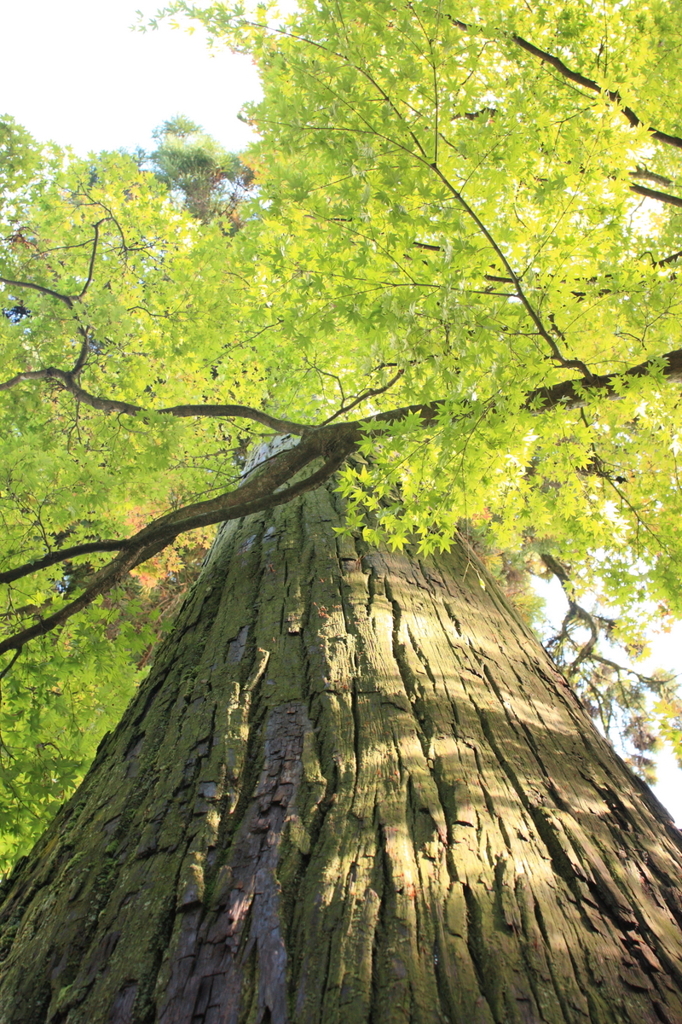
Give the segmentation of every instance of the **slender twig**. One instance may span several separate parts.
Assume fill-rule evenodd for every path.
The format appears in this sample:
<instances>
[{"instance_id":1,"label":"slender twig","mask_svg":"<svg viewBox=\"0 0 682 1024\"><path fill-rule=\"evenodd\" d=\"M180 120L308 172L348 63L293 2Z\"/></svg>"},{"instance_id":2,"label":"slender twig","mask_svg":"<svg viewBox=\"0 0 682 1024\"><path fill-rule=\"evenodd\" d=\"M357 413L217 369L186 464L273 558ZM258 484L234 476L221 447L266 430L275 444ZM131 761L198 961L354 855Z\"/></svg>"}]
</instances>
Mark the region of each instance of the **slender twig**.
<instances>
[{"instance_id":1,"label":"slender twig","mask_svg":"<svg viewBox=\"0 0 682 1024\"><path fill-rule=\"evenodd\" d=\"M343 414L348 412L362 402L368 399L384 393L388 390L401 378L404 373L404 369L400 368L387 384L382 387L367 390L358 396L346 405L343 406L336 412L320 425L325 426Z\"/></svg>"},{"instance_id":2,"label":"slender twig","mask_svg":"<svg viewBox=\"0 0 682 1024\"><path fill-rule=\"evenodd\" d=\"M347 55L334 50L317 41L281 28L245 21L246 25L263 28L274 33L302 42L335 57L351 67L360 75L365 78L394 113L400 122L402 122L423 160L427 160L427 154L416 135L387 92L374 77L368 68L352 62ZM309 68L305 68L306 72L314 78ZM346 106L352 106L346 102ZM366 119L362 118L366 123Z\"/></svg>"},{"instance_id":3,"label":"slender twig","mask_svg":"<svg viewBox=\"0 0 682 1024\"><path fill-rule=\"evenodd\" d=\"M592 653L591 660L611 668L619 674L623 673L633 676L641 683L646 686L653 688L662 684L673 682L678 676L673 675L660 679L642 674L630 667L621 665L596 653Z\"/></svg>"},{"instance_id":4,"label":"slender twig","mask_svg":"<svg viewBox=\"0 0 682 1024\"><path fill-rule=\"evenodd\" d=\"M565 368L574 368L579 370L588 380L592 378L592 373L582 360L572 359L566 359L562 354L555 340L545 327L539 315L529 300L518 276L503 251L479 216L466 200L462 194L449 180L435 162L430 166L446 187L472 220L491 246L503 265L514 285L516 294L536 328L539 334L549 346L553 359ZM563 337L560 331L553 324L555 333Z\"/></svg>"},{"instance_id":5,"label":"slender twig","mask_svg":"<svg viewBox=\"0 0 682 1024\"><path fill-rule=\"evenodd\" d=\"M63 302L69 309L73 309L75 303L83 299L93 279L94 267L98 245L100 225L110 218L100 219L93 227L95 232L86 280L81 292L75 295L71 295L57 291L48 287L34 282L20 281L0 277L0 282L10 287L23 288L33 290Z\"/></svg>"}]
</instances>

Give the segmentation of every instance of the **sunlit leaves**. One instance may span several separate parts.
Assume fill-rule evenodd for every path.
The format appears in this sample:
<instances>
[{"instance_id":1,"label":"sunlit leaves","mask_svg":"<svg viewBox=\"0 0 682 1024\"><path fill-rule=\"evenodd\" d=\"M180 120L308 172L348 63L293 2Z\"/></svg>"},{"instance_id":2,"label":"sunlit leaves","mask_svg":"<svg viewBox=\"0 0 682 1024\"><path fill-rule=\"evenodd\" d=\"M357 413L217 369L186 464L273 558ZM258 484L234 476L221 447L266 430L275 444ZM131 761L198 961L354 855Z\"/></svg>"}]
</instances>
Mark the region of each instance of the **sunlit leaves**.
<instances>
[{"instance_id":1,"label":"sunlit leaves","mask_svg":"<svg viewBox=\"0 0 682 1024\"><path fill-rule=\"evenodd\" d=\"M653 141L649 126L679 135L680 90L673 39L679 38L681 11L672 4L574 4L464 3L454 15L439 4L349 3L303 3L287 23L268 14L177 4L230 42L251 49L264 69L265 101L253 115L264 136L257 159L262 170L257 248L260 295L278 317L269 339L284 365L269 361L273 398L305 416L322 415L388 366L404 370L399 385L373 403L374 410L414 402L445 401L436 424L408 416L381 433L369 431L360 448L367 464L348 464L340 479L351 525L398 548L415 537L422 551L445 545L461 518L486 522L491 544L513 549L544 538L570 562L576 592L598 592L634 616L648 598L680 611L678 390L654 369L649 379L625 379L614 388L618 401L589 385L589 374L614 373L679 347L680 307L675 267L682 240L678 210L634 195L633 181L678 193L680 150ZM584 409L528 406L528 392L567 377L583 375ZM584 81L572 79L521 45L525 41L553 55ZM635 125L625 106L633 107L642 124Z\"/></svg>"},{"instance_id":2,"label":"sunlit leaves","mask_svg":"<svg viewBox=\"0 0 682 1024\"><path fill-rule=\"evenodd\" d=\"M103 539L125 537L151 518L182 504L231 488L237 472L234 459L249 434L227 421L180 420L151 411L179 403L238 401L259 406L265 394L261 360L234 326L243 288L229 269L229 241L215 225L199 226L169 202L165 188L124 154L108 154L86 162L65 158L46 167L25 159L22 204L7 192L3 211L8 232L0 249L0 277L0 304L10 313L0 318L3 382L11 383L15 375L53 367L74 374L74 381L90 395L135 403L150 411L137 417L109 414L78 400L56 380L19 380L0 394L0 521L3 537L0 571L66 547ZM148 608L138 619L128 600L124 617L116 600L109 598L61 633L25 649L1 683L0 822L5 840L0 859L24 850L85 769L104 730L114 724L132 692L140 660L158 634ZM0 616L3 636L52 613L77 595L109 556L96 554L50 567L3 588ZM166 558L165 576L175 572Z\"/></svg>"},{"instance_id":3,"label":"sunlit leaves","mask_svg":"<svg viewBox=\"0 0 682 1024\"><path fill-rule=\"evenodd\" d=\"M110 153L83 163L52 155L38 169L31 146L12 125L15 192L4 205L0 277L25 284L2 287L2 308L26 308L31 314L0 319L5 379L53 366L76 374L85 391L150 409L133 417L105 413L77 401L55 381L24 379L2 394L0 405L0 515L4 541L3 568L68 543L128 534L132 517L149 516L230 487L254 432L224 421L173 419L155 411L177 403L240 402L313 425L416 404L440 403L434 417L412 412L390 423L368 423L357 458L342 468L339 485L348 505L348 527L398 548L415 541L422 552L447 547L462 520L484 524L492 550L518 549L545 542L570 565L576 590L600 592L626 611L652 599L680 613L679 387L660 370L598 390L590 375L615 374L679 347L681 309L675 268L682 241L677 208L642 200L630 187L652 173L674 193L682 154L652 137L649 127L679 133L680 87L675 48L682 12L671 4L571 3L465 2L455 16L440 3L319 1L284 19L265 9L173 7L202 19L214 36L253 54L262 69L266 100L251 112L263 139L246 158L258 170L258 188L240 215L245 227L231 239L219 224L194 222L132 158ZM55 666L6 698L5 713L29 715L9 745L18 764L35 764L47 728L62 736L64 767L44 769L59 789L79 762L85 704L71 739L64 740L65 706L53 680L66 674L93 709L100 696L76 626L40 650L54 652ZM8 622L45 613L102 564L98 554L85 567L43 571L13 587L3 610ZM573 377L583 402L547 407L530 393ZM582 84L520 45L520 39L553 54L587 82ZM133 664L137 642L128 624L116 649ZM42 698L39 717L31 709L31 685ZM642 124L625 115L624 103L636 110Z\"/></svg>"},{"instance_id":4,"label":"sunlit leaves","mask_svg":"<svg viewBox=\"0 0 682 1024\"><path fill-rule=\"evenodd\" d=\"M678 216L669 206L638 211L630 174L642 165L666 174L678 153L652 143L648 123L673 133L678 85L672 55L659 46L663 24L672 32L680 17L668 6L602 5L598 17L590 4L530 8L514 3L465 5L454 20L437 4L380 3L370 7L350 3L303 5L288 26L222 8L204 13L182 4L217 33L251 48L262 63L267 98L254 115L264 135L258 157L263 173L258 240L259 286L279 320L269 340L287 362L273 394L308 415L376 365L398 365L405 371L400 383L378 406L449 398L435 430L408 419L363 445L370 481L348 468L342 481L354 517L369 514L398 545L414 531L424 547L445 542L458 518L486 513L498 542L513 545L531 530L550 535L570 551L572 565L584 558L586 579L592 551L612 545L623 559L646 559L654 592L680 558L666 522L677 514L676 468L659 440L677 423L676 393L662 379L624 383L619 403L586 389L587 408L532 415L525 402L529 390L567 376L528 312L503 260L510 264L531 307L566 359L581 359L593 373L613 372L677 346L679 306L674 272L658 261L680 248ZM571 69L638 108L643 125L634 128L610 96L572 82L517 44L517 35L555 54ZM390 485L401 488L399 508L374 507ZM456 199L462 194L491 237ZM305 385L317 375L313 402ZM627 602L625 587L617 586L618 601ZM648 86L656 68L657 91Z\"/></svg>"}]
</instances>

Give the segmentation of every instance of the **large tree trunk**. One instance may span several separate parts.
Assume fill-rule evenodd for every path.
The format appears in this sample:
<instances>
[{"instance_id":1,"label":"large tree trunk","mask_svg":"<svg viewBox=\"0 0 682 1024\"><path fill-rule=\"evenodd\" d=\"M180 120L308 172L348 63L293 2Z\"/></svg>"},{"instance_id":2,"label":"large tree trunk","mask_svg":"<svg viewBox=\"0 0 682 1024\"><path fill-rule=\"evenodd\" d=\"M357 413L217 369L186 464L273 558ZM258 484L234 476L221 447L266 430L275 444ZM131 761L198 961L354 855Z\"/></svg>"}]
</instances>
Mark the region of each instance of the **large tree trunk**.
<instances>
[{"instance_id":1,"label":"large tree trunk","mask_svg":"<svg viewBox=\"0 0 682 1024\"><path fill-rule=\"evenodd\" d=\"M427 560L363 549L333 533L340 520L334 497L325 488L282 508L225 527L146 683L115 732L104 739L87 779L7 884L2 914L1 1024L286 1024L450 1024L682 1022L682 903L678 891L682 846L668 815L597 732L536 641L466 550Z\"/></svg>"}]
</instances>

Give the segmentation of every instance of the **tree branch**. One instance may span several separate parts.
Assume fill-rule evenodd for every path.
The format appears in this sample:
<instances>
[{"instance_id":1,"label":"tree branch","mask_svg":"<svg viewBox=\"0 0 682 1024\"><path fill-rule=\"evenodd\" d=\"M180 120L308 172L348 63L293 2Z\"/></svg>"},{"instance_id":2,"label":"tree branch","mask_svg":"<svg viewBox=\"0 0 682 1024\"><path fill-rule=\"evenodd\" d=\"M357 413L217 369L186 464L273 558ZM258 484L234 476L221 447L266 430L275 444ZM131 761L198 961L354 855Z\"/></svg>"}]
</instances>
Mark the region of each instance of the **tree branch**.
<instances>
[{"instance_id":1,"label":"tree branch","mask_svg":"<svg viewBox=\"0 0 682 1024\"><path fill-rule=\"evenodd\" d=\"M430 166L453 196L471 218L491 246L506 270L514 286L516 294L541 337L546 341L552 354L552 358L564 368L574 368L580 370L588 380L592 378L591 372L583 361L575 359L566 359L562 354L556 342L544 325L539 315L526 295L520 280L503 251L476 212L464 198L460 191L456 189L434 161ZM558 328L554 327L555 333L563 338Z\"/></svg>"},{"instance_id":2,"label":"tree branch","mask_svg":"<svg viewBox=\"0 0 682 1024\"><path fill-rule=\"evenodd\" d=\"M179 535L193 529L235 519L282 504L322 483L333 474L375 424L396 422L411 413L420 413L425 427L433 422L446 405L441 399L432 403L408 406L376 414L357 421L324 424L314 427L298 427L302 440L294 447L283 450L254 472L240 487L211 499L175 510L153 521L126 540L94 542L59 551L1 574L0 582L8 582L76 555L105 550L119 550L119 555L97 572L81 595L52 615L0 642L0 654L21 648L25 643L54 629L116 585L129 571L161 551ZM566 381L529 392L524 405L529 411L542 412L560 406L568 409L577 408L589 401L589 392L595 389L608 397L619 398L618 382L647 375L658 368L669 381L682 382L682 348L658 358L645 361L620 373ZM246 407L216 406L180 406L164 411L182 415L200 415L206 410L242 409ZM324 460L322 467L295 484L288 483L309 464L320 458ZM270 425L287 423L249 409L245 413ZM47 371L35 371L24 376L45 376Z\"/></svg>"},{"instance_id":3,"label":"tree branch","mask_svg":"<svg viewBox=\"0 0 682 1024\"><path fill-rule=\"evenodd\" d=\"M522 49L551 66L567 79L589 90L604 96L611 102L618 106L621 112L631 126L636 127L642 126L643 122L630 107L624 106L619 92L604 89L595 81L571 69L558 57L536 46L519 35L511 34L508 38ZM660 142L682 149L682 137L669 134L649 126L647 130L653 138ZM475 27L449 15L450 22L464 32L469 32Z\"/></svg>"},{"instance_id":4,"label":"tree branch","mask_svg":"<svg viewBox=\"0 0 682 1024\"><path fill-rule=\"evenodd\" d=\"M156 410L160 413L181 417L201 416L218 417L233 417L250 419L263 425L278 433L291 433L301 437L310 430L310 426L278 418L261 411L246 406L236 405L180 405ZM147 410L140 409L140 413Z\"/></svg>"},{"instance_id":5,"label":"tree branch","mask_svg":"<svg viewBox=\"0 0 682 1024\"><path fill-rule=\"evenodd\" d=\"M570 410L580 408L590 402L590 392L595 391L602 397L614 399L620 398L619 382L647 376L659 369L667 380L676 383L682 383L682 348L643 362L618 373L591 376L563 381L553 385L538 388L528 393L523 407L535 413L542 413L560 407ZM445 400L437 400L431 403L410 405L372 415L356 422L365 433L371 433L371 424L397 422L409 414L419 413L426 427L434 422L445 406Z\"/></svg>"},{"instance_id":6,"label":"tree branch","mask_svg":"<svg viewBox=\"0 0 682 1024\"><path fill-rule=\"evenodd\" d=\"M23 381L34 380L52 380L57 381L80 402L102 412L124 414L133 416L156 413L181 417L233 417L251 419L279 433L291 433L302 436L311 427L272 416L260 410L240 405L186 404L158 409L150 409L120 400L100 398L87 392L75 382L74 377L80 370L84 364L81 353L73 371L66 371L53 367L32 371L24 371L0 384L0 391L8 389Z\"/></svg>"},{"instance_id":7,"label":"tree branch","mask_svg":"<svg viewBox=\"0 0 682 1024\"><path fill-rule=\"evenodd\" d=\"M93 279L94 266L97 252L99 237L99 229L101 224L105 223L108 218L103 218L93 225L95 234L86 281L80 293L75 299L80 300L84 297Z\"/></svg>"},{"instance_id":8,"label":"tree branch","mask_svg":"<svg viewBox=\"0 0 682 1024\"><path fill-rule=\"evenodd\" d=\"M404 375L404 369L400 368L397 372L385 386L366 390L346 405L342 407L320 425L325 426L343 414L348 412L362 402L370 398L386 392Z\"/></svg>"},{"instance_id":9,"label":"tree branch","mask_svg":"<svg viewBox=\"0 0 682 1024\"><path fill-rule=\"evenodd\" d=\"M654 266L664 266L677 261L682 255L682 250L675 252L662 259L657 261L652 258L652 262ZM651 256L651 253L648 254Z\"/></svg>"},{"instance_id":10,"label":"tree branch","mask_svg":"<svg viewBox=\"0 0 682 1024\"><path fill-rule=\"evenodd\" d=\"M529 393L526 402L526 407L539 412L543 412L561 405L568 409L578 408L586 404L589 399L589 391L593 389L610 398L618 398L617 383L632 378L638 378L650 375L657 367L661 369L664 377L671 382L682 383L682 349L678 349L656 358L652 358L618 373L602 375L592 375L590 379L564 381L550 386L539 388Z\"/></svg>"},{"instance_id":11,"label":"tree branch","mask_svg":"<svg viewBox=\"0 0 682 1024\"><path fill-rule=\"evenodd\" d=\"M83 299L93 279L94 268L99 238L99 231L101 224L111 218L107 217L100 220L93 225L95 233L86 281L80 293L76 295L69 295L33 282L19 281L0 277L0 283L13 287L30 289L63 302L71 310L75 303Z\"/></svg>"},{"instance_id":12,"label":"tree branch","mask_svg":"<svg viewBox=\"0 0 682 1024\"><path fill-rule=\"evenodd\" d=\"M18 659L22 650L21 646L14 649L15 653L14 654L7 665L3 669L0 673L0 682L7 675L14 665Z\"/></svg>"},{"instance_id":13,"label":"tree branch","mask_svg":"<svg viewBox=\"0 0 682 1024\"><path fill-rule=\"evenodd\" d=\"M77 556L103 551L115 551L123 548L127 545L127 540L104 540L100 541L88 542L52 552L40 558L0 573L0 584L8 584L33 573L61 562L68 561Z\"/></svg>"},{"instance_id":14,"label":"tree branch","mask_svg":"<svg viewBox=\"0 0 682 1024\"><path fill-rule=\"evenodd\" d=\"M83 340L78 357L70 373L72 377L78 376L81 372L85 365L90 351L90 336L89 332L90 328L79 328L79 332L83 338Z\"/></svg>"},{"instance_id":15,"label":"tree branch","mask_svg":"<svg viewBox=\"0 0 682 1024\"><path fill-rule=\"evenodd\" d=\"M635 185L631 185L629 190L635 193L667 204L682 207L682 198L674 195L656 190L650 189L644 186Z\"/></svg>"},{"instance_id":16,"label":"tree branch","mask_svg":"<svg viewBox=\"0 0 682 1024\"><path fill-rule=\"evenodd\" d=\"M618 91L606 90L599 86L597 82L569 68L561 59L538 47L517 35L511 35L511 40L529 53L553 67L565 78L581 86L606 97L609 101L618 106L621 112L632 127L639 127L644 124L630 107L623 105L621 97ZM682 149L682 138L662 132L650 126L647 130L653 138L660 142Z\"/></svg>"},{"instance_id":17,"label":"tree branch","mask_svg":"<svg viewBox=\"0 0 682 1024\"><path fill-rule=\"evenodd\" d=\"M238 488L211 500L194 504L168 514L152 522L122 544L121 553L96 573L82 594L56 612L0 642L0 654L20 649L28 642L51 631L88 606L99 596L111 590L129 571L161 551L180 534L192 529L238 518L277 506L319 485L336 471L356 444L361 432L353 424L339 424L334 429L334 436L322 430L310 435L293 448L283 451L270 462L263 471L253 476ZM325 459L323 466L306 478L288 487L281 488L308 464L320 457Z\"/></svg>"},{"instance_id":18,"label":"tree branch","mask_svg":"<svg viewBox=\"0 0 682 1024\"><path fill-rule=\"evenodd\" d=\"M629 171L630 177L645 180L655 181L658 184L668 187L674 184L674 180L648 170L647 168L638 166L635 171Z\"/></svg>"},{"instance_id":19,"label":"tree branch","mask_svg":"<svg viewBox=\"0 0 682 1024\"><path fill-rule=\"evenodd\" d=\"M666 683L673 682L677 676L673 675L662 678L658 678L642 674L630 667L621 665L594 652L591 656L591 660L599 664L604 665L614 670L619 676L623 673L632 676L645 686L654 689Z\"/></svg>"},{"instance_id":20,"label":"tree branch","mask_svg":"<svg viewBox=\"0 0 682 1024\"><path fill-rule=\"evenodd\" d=\"M47 287L32 282L18 281L0 277L0 283L13 287L30 289L51 297L55 298L64 303L71 309L74 303L74 297L61 293Z\"/></svg>"}]
</instances>

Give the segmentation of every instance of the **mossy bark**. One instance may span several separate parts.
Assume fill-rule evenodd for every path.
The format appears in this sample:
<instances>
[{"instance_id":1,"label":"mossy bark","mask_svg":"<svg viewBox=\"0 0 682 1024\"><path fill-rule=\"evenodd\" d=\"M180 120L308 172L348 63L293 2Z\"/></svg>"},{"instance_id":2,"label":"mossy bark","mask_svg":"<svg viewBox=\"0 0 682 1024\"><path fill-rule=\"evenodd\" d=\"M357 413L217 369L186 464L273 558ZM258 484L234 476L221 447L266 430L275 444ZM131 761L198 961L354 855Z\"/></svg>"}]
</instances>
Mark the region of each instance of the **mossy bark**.
<instances>
[{"instance_id":1,"label":"mossy bark","mask_svg":"<svg viewBox=\"0 0 682 1024\"><path fill-rule=\"evenodd\" d=\"M528 1024L682 1024L682 902L679 891L682 843L667 814L598 734L571 691L476 561L463 549L428 560L366 549L333 533L341 518L333 495L324 488L278 509L225 526L152 671L117 730L103 741L89 775L6 885L0 917L2 1024Z\"/></svg>"}]
</instances>

